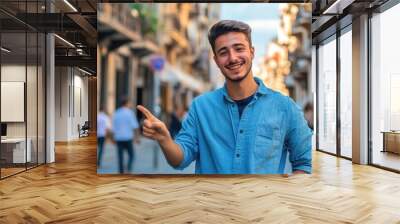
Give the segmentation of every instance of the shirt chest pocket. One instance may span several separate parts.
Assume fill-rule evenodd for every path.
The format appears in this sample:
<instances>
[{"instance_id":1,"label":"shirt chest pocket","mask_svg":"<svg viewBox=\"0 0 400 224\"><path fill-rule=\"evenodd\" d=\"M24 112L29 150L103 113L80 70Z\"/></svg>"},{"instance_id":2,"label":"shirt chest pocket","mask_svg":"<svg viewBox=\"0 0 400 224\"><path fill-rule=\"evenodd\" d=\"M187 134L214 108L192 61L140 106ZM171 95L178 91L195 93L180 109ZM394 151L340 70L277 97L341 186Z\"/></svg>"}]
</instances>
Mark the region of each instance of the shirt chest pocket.
<instances>
[{"instance_id":1,"label":"shirt chest pocket","mask_svg":"<svg viewBox=\"0 0 400 224\"><path fill-rule=\"evenodd\" d=\"M280 131L279 127L271 125L272 124L264 123L266 124L262 124L257 128L256 132L255 141L255 150L254 152L257 159L270 159L276 157L280 150L281 140Z\"/></svg>"}]
</instances>

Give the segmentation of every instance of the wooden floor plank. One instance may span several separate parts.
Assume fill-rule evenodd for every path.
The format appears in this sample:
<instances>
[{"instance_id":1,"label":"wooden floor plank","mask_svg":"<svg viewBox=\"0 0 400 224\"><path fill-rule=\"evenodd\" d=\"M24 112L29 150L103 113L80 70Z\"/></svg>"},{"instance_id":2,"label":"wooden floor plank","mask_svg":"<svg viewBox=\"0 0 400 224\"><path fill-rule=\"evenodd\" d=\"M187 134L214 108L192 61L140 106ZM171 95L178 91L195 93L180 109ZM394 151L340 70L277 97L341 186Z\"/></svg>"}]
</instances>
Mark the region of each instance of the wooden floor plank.
<instances>
[{"instance_id":1,"label":"wooden floor plank","mask_svg":"<svg viewBox=\"0 0 400 224\"><path fill-rule=\"evenodd\" d=\"M141 175L96 175L96 138L91 137L64 144L56 144L56 163L42 166L0 181L0 223L400 223L400 175L369 166L354 165L349 161L318 152L313 153L313 174L292 176L287 178L281 176L245 175L222 176L218 175L203 176L187 175L182 176L164 175L151 176Z\"/></svg>"}]
</instances>

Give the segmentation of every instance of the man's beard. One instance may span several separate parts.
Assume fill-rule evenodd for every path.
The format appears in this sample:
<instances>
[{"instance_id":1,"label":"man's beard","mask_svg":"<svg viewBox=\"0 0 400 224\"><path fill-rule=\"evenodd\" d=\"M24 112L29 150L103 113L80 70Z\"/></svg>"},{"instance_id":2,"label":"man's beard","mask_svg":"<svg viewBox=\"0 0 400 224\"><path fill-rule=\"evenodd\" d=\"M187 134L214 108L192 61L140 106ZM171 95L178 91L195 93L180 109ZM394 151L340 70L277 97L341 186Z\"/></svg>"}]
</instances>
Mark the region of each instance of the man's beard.
<instances>
[{"instance_id":1,"label":"man's beard","mask_svg":"<svg viewBox=\"0 0 400 224\"><path fill-rule=\"evenodd\" d=\"M250 64L249 68L246 72L245 75L236 79L233 79L231 78L227 75L223 73L223 74L225 77L227 79L232 82L238 83L245 79L250 73L250 72L252 68L252 64Z\"/></svg>"}]
</instances>

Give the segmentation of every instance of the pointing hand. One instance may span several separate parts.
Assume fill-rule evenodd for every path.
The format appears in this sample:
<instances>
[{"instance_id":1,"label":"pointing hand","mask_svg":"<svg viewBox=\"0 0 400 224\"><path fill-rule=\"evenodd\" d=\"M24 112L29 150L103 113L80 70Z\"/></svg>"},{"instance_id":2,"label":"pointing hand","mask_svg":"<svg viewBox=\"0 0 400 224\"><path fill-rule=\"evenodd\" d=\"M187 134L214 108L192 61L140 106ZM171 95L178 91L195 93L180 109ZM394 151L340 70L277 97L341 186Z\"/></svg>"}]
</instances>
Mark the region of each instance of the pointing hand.
<instances>
[{"instance_id":1,"label":"pointing hand","mask_svg":"<svg viewBox=\"0 0 400 224\"><path fill-rule=\"evenodd\" d=\"M160 142L160 143L170 138L170 134L165 124L152 114L149 110L144 107L138 104L137 109L143 113L146 118L143 123L143 134L144 136Z\"/></svg>"}]
</instances>

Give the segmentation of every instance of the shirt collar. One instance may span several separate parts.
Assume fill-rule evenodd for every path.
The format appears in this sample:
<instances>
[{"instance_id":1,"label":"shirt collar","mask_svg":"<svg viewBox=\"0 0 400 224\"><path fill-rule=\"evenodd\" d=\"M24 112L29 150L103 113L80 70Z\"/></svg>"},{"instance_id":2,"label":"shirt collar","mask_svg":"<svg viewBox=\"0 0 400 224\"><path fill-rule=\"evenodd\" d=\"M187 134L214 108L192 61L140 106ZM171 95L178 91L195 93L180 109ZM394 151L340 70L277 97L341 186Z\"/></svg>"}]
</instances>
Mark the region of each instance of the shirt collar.
<instances>
[{"instance_id":1,"label":"shirt collar","mask_svg":"<svg viewBox=\"0 0 400 224\"><path fill-rule=\"evenodd\" d=\"M257 90L255 94L255 98L262 95L267 95L271 91L266 87L261 79L257 77L254 77L254 79L258 85L258 86ZM224 99L228 100L228 101L233 103L234 102L229 95L227 90L226 83L225 81L224 87L222 89L223 94L224 98Z\"/></svg>"}]
</instances>

